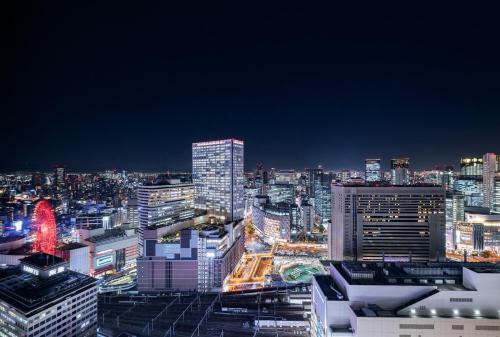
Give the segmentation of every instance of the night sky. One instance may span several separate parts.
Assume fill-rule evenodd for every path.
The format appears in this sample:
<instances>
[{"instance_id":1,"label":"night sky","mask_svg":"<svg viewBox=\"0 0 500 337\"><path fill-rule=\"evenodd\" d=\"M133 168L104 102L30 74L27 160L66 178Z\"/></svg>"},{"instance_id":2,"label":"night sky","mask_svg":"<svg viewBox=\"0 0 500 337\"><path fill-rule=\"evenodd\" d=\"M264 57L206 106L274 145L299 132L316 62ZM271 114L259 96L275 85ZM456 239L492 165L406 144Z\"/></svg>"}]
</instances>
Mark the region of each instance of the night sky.
<instances>
[{"instance_id":1,"label":"night sky","mask_svg":"<svg viewBox=\"0 0 500 337\"><path fill-rule=\"evenodd\" d=\"M435 2L413 7L381 7L382 2L370 2L374 8L358 2L356 7L303 7L282 3L271 8L269 2L235 2L230 6L217 6L217 2L189 2L185 8L173 7L168 2L138 1L133 5L74 2L17 2L17 8L12 8L10 37L5 44L2 81L2 122L0 171L21 170L49 170L56 164L64 164L69 171L91 171L111 168L133 170L191 170L191 142L235 137L244 140L247 170L262 162L267 167L302 169L320 164L330 169L361 168L366 157L381 157L386 168L391 157L410 156L413 169L430 168L438 164L457 164L460 157L500 151L500 17L496 8L461 7L455 2L437 7Z\"/></svg>"}]
</instances>

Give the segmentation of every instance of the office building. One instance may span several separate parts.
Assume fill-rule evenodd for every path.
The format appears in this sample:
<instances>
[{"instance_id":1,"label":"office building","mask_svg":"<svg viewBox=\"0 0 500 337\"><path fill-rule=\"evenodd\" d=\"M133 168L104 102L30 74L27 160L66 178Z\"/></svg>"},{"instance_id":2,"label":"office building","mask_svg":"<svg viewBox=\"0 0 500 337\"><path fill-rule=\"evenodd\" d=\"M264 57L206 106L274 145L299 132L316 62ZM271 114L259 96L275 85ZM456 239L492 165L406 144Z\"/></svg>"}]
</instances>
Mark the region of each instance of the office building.
<instances>
[{"instance_id":1,"label":"office building","mask_svg":"<svg viewBox=\"0 0 500 337\"><path fill-rule=\"evenodd\" d=\"M446 262L448 263L375 263L343 262L330 264L330 275L315 275L312 282L311 325L311 333L313 337L347 336L356 337L429 337L433 336L468 337L476 336L487 337L499 336L500 325L498 300L500 296L500 266L493 264Z\"/></svg>"},{"instance_id":2,"label":"office building","mask_svg":"<svg viewBox=\"0 0 500 337\"><path fill-rule=\"evenodd\" d=\"M300 208L301 212L301 218L303 231L307 234L311 234L314 226L315 220L314 207L307 202L308 201L303 201L301 204Z\"/></svg>"},{"instance_id":3,"label":"office building","mask_svg":"<svg viewBox=\"0 0 500 337\"><path fill-rule=\"evenodd\" d=\"M152 184L139 186L137 190L138 209L139 219L139 229L138 227L140 252L142 254L143 242L143 233L145 229L160 227L170 226L176 222L183 221L193 218L194 214L194 201L195 189L194 184L182 183L177 180L167 180Z\"/></svg>"},{"instance_id":4,"label":"office building","mask_svg":"<svg viewBox=\"0 0 500 337\"><path fill-rule=\"evenodd\" d=\"M261 195L261 190L263 189L256 187L246 187L244 188L245 198L245 210L244 212L245 216L251 212L255 196L260 195Z\"/></svg>"},{"instance_id":5,"label":"office building","mask_svg":"<svg viewBox=\"0 0 500 337\"><path fill-rule=\"evenodd\" d=\"M463 220L456 223L453 229L454 249L459 251L476 252L490 251L500 253L500 214L484 214L472 211L466 211L464 220Z\"/></svg>"},{"instance_id":6,"label":"office building","mask_svg":"<svg viewBox=\"0 0 500 337\"><path fill-rule=\"evenodd\" d=\"M295 203L295 185L283 183L276 183L268 185L267 194L269 197L271 203L286 203L290 204Z\"/></svg>"},{"instance_id":7,"label":"office building","mask_svg":"<svg viewBox=\"0 0 500 337\"><path fill-rule=\"evenodd\" d=\"M244 252L244 228L243 221L231 222L224 225L200 225L182 230L176 234L166 235L156 240L153 251L148 249L143 257L139 258L137 262L138 284L138 291L153 292L171 290L196 290L201 292L221 290L225 281L233 271Z\"/></svg>"},{"instance_id":8,"label":"office building","mask_svg":"<svg viewBox=\"0 0 500 337\"><path fill-rule=\"evenodd\" d=\"M380 181L382 180L381 173L381 164L380 166L381 160L379 159L366 159L365 162L365 181L368 182L375 182Z\"/></svg>"},{"instance_id":9,"label":"office building","mask_svg":"<svg viewBox=\"0 0 500 337\"><path fill-rule=\"evenodd\" d=\"M446 192L446 213L445 211L446 219L446 249L454 249L453 236L453 232L456 225L460 222L465 220L465 204L464 195L460 193L456 193Z\"/></svg>"},{"instance_id":10,"label":"office building","mask_svg":"<svg viewBox=\"0 0 500 337\"><path fill-rule=\"evenodd\" d=\"M494 214L500 214L500 177L498 176L494 178L493 183L492 202L491 212Z\"/></svg>"},{"instance_id":11,"label":"office building","mask_svg":"<svg viewBox=\"0 0 500 337\"><path fill-rule=\"evenodd\" d=\"M54 172L54 182L57 187L61 187L64 185L65 181L65 167L60 165L59 165L55 167Z\"/></svg>"},{"instance_id":12,"label":"office building","mask_svg":"<svg viewBox=\"0 0 500 337\"><path fill-rule=\"evenodd\" d=\"M393 260L408 261L436 261L445 256L445 193L443 187L425 186L384 186L340 185L332 184L332 222L328 230L329 257L334 260L385 261Z\"/></svg>"},{"instance_id":13,"label":"office building","mask_svg":"<svg viewBox=\"0 0 500 337\"><path fill-rule=\"evenodd\" d=\"M138 228L139 226L138 202L137 198L129 198L127 202L126 209L126 221L130 227L134 228ZM193 198L193 208L194 206L194 196Z\"/></svg>"},{"instance_id":14,"label":"office building","mask_svg":"<svg viewBox=\"0 0 500 337\"><path fill-rule=\"evenodd\" d=\"M316 182L323 173L323 169L320 167L316 169L306 169L307 182L306 191L307 195L311 198L315 198L315 186Z\"/></svg>"},{"instance_id":15,"label":"office building","mask_svg":"<svg viewBox=\"0 0 500 337\"><path fill-rule=\"evenodd\" d=\"M66 336L85 337L96 336L97 330L97 287L95 279L69 270L63 259L42 253L36 253L21 260L20 266L1 270L0 275L0 335L11 337L37 337L48 336L52 337Z\"/></svg>"},{"instance_id":16,"label":"office building","mask_svg":"<svg viewBox=\"0 0 500 337\"><path fill-rule=\"evenodd\" d=\"M410 163L409 158L398 158L394 159L391 159L391 181L392 185L406 185L410 184L410 170L409 172Z\"/></svg>"},{"instance_id":17,"label":"office building","mask_svg":"<svg viewBox=\"0 0 500 337\"><path fill-rule=\"evenodd\" d=\"M494 153L486 153L483 157L483 186L484 202L484 206L491 209L493 205L493 198L495 179L496 176L500 176L500 156L498 156Z\"/></svg>"},{"instance_id":18,"label":"office building","mask_svg":"<svg viewBox=\"0 0 500 337\"><path fill-rule=\"evenodd\" d=\"M467 176L482 177L483 173L483 158L467 157L465 158L461 158L460 167L460 175L463 176Z\"/></svg>"},{"instance_id":19,"label":"office building","mask_svg":"<svg viewBox=\"0 0 500 337\"><path fill-rule=\"evenodd\" d=\"M89 229L90 228L101 227L105 229L110 229L116 226L121 224L121 220L119 214L117 210L113 208L104 208L99 210L95 212L84 212L77 214L75 218L72 219L76 229L85 228Z\"/></svg>"},{"instance_id":20,"label":"office building","mask_svg":"<svg viewBox=\"0 0 500 337\"><path fill-rule=\"evenodd\" d=\"M207 210L209 214L219 217L225 221L242 219L244 215L244 142L236 139L221 140L205 142L193 143L192 148L193 181L195 188L195 208L200 209Z\"/></svg>"}]
</instances>

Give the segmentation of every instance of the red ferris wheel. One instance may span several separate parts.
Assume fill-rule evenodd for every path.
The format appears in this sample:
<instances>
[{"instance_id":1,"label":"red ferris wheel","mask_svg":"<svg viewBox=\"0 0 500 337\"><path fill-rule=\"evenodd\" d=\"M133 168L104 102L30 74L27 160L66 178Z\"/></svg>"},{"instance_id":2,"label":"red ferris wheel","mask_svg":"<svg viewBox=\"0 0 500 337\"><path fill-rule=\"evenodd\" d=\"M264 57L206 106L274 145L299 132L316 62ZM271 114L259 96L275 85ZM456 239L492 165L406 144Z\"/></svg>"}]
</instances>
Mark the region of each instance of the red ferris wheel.
<instances>
[{"instance_id":1,"label":"red ferris wheel","mask_svg":"<svg viewBox=\"0 0 500 337\"><path fill-rule=\"evenodd\" d=\"M37 252L41 252L54 255L56 251L57 236L56 233L56 222L50 202L47 200L39 200L35 206L32 221L32 228L34 231L34 236L33 251Z\"/></svg>"}]
</instances>

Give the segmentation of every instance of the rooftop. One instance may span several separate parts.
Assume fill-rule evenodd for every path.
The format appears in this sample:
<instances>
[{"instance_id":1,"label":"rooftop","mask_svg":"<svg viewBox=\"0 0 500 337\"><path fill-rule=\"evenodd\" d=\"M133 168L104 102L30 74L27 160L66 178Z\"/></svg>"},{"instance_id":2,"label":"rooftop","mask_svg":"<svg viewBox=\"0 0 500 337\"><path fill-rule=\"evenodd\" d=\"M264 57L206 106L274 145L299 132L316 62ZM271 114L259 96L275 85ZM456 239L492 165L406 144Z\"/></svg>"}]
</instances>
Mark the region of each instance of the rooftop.
<instances>
[{"instance_id":1,"label":"rooftop","mask_svg":"<svg viewBox=\"0 0 500 337\"><path fill-rule=\"evenodd\" d=\"M316 282L320 288L322 292L327 298L327 300L332 301L338 300L339 301L347 300L347 298L338 290L334 284L332 277L329 275L315 275L314 278Z\"/></svg>"},{"instance_id":2,"label":"rooftop","mask_svg":"<svg viewBox=\"0 0 500 337\"><path fill-rule=\"evenodd\" d=\"M58 250L66 251L68 250L72 250L88 246L86 245L81 243L75 242L70 242L58 247Z\"/></svg>"},{"instance_id":3,"label":"rooftop","mask_svg":"<svg viewBox=\"0 0 500 337\"><path fill-rule=\"evenodd\" d=\"M500 265L488 263L439 262L416 263L406 262L373 262L369 263L361 262L337 262L332 264L332 268L336 269L349 284L356 285L432 285L441 290L468 290L462 285L463 269L465 267L477 272L500 273Z\"/></svg>"},{"instance_id":4,"label":"rooftop","mask_svg":"<svg viewBox=\"0 0 500 337\"><path fill-rule=\"evenodd\" d=\"M43 253L35 253L31 255L24 258L20 260L21 263L29 265L36 267L40 269L45 269L58 264L64 263L64 260L61 258L56 256Z\"/></svg>"},{"instance_id":5,"label":"rooftop","mask_svg":"<svg viewBox=\"0 0 500 337\"><path fill-rule=\"evenodd\" d=\"M5 276L0 278L0 299L17 308L28 316L32 316L47 305L53 306L59 301L63 301L66 295L76 291L80 292L83 288L87 289L95 285L95 279L83 274L76 273L69 270L46 279L41 278L29 273L22 272L20 268L10 268L9 273L4 273Z\"/></svg>"},{"instance_id":6,"label":"rooftop","mask_svg":"<svg viewBox=\"0 0 500 337\"><path fill-rule=\"evenodd\" d=\"M112 228L114 229L110 229L106 230L104 234L90 237L85 240L86 241L93 243L100 243L108 241L116 241L123 238L130 238L126 234L125 230L117 228Z\"/></svg>"},{"instance_id":7,"label":"rooftop","mask_svg":"<svg viewBox=\"0 0 500 337\"><path fill-rule=\"evenodd\" d=\"M23 239L26 237L23 235L12 235L10 236L4 236L0 237L0 244L5 243L7 243Z\"/></svg>"}]
</instances>

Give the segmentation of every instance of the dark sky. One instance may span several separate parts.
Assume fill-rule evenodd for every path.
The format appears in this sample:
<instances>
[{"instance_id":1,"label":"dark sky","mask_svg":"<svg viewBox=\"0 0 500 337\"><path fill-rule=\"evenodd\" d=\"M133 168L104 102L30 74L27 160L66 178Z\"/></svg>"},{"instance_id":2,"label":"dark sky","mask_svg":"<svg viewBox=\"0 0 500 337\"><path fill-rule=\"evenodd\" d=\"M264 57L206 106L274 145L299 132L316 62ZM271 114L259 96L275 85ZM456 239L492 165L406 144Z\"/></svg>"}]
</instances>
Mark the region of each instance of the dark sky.
<instances>
[{"instance_id":1,"label":"dark sky","mask_svg":"<svg viewBox=\"0 0 500 337\"><path fill-rule=\"evenodd\" d=\"M448 163L456 164L462 155L480 155L489 151L500 151L500 19L498 9L485 7L460 7L456 2L428 7L422 5L381 7L381 2L370 2L373 8L356 1L356 7L306 7L307 1L300 6L236 1L231 5L217 7L216 2L188 2L184 8L172 7L169 2L137 1L132 6L121 2L112 3L36 2L18 1L11 13L11 33L5 49L7 58L2 104L2 153L0 170L50 169L55 163L65 164L69 170L97 170L109 168L146 170L191 169L191 142L233 137L245 140L246 168L262 161L266 167L299 168L321 164L328 168L361 168L365 157L382 157L384 165L394 156L410 156L414 169Z\"/></svg>"}]
</instances>

